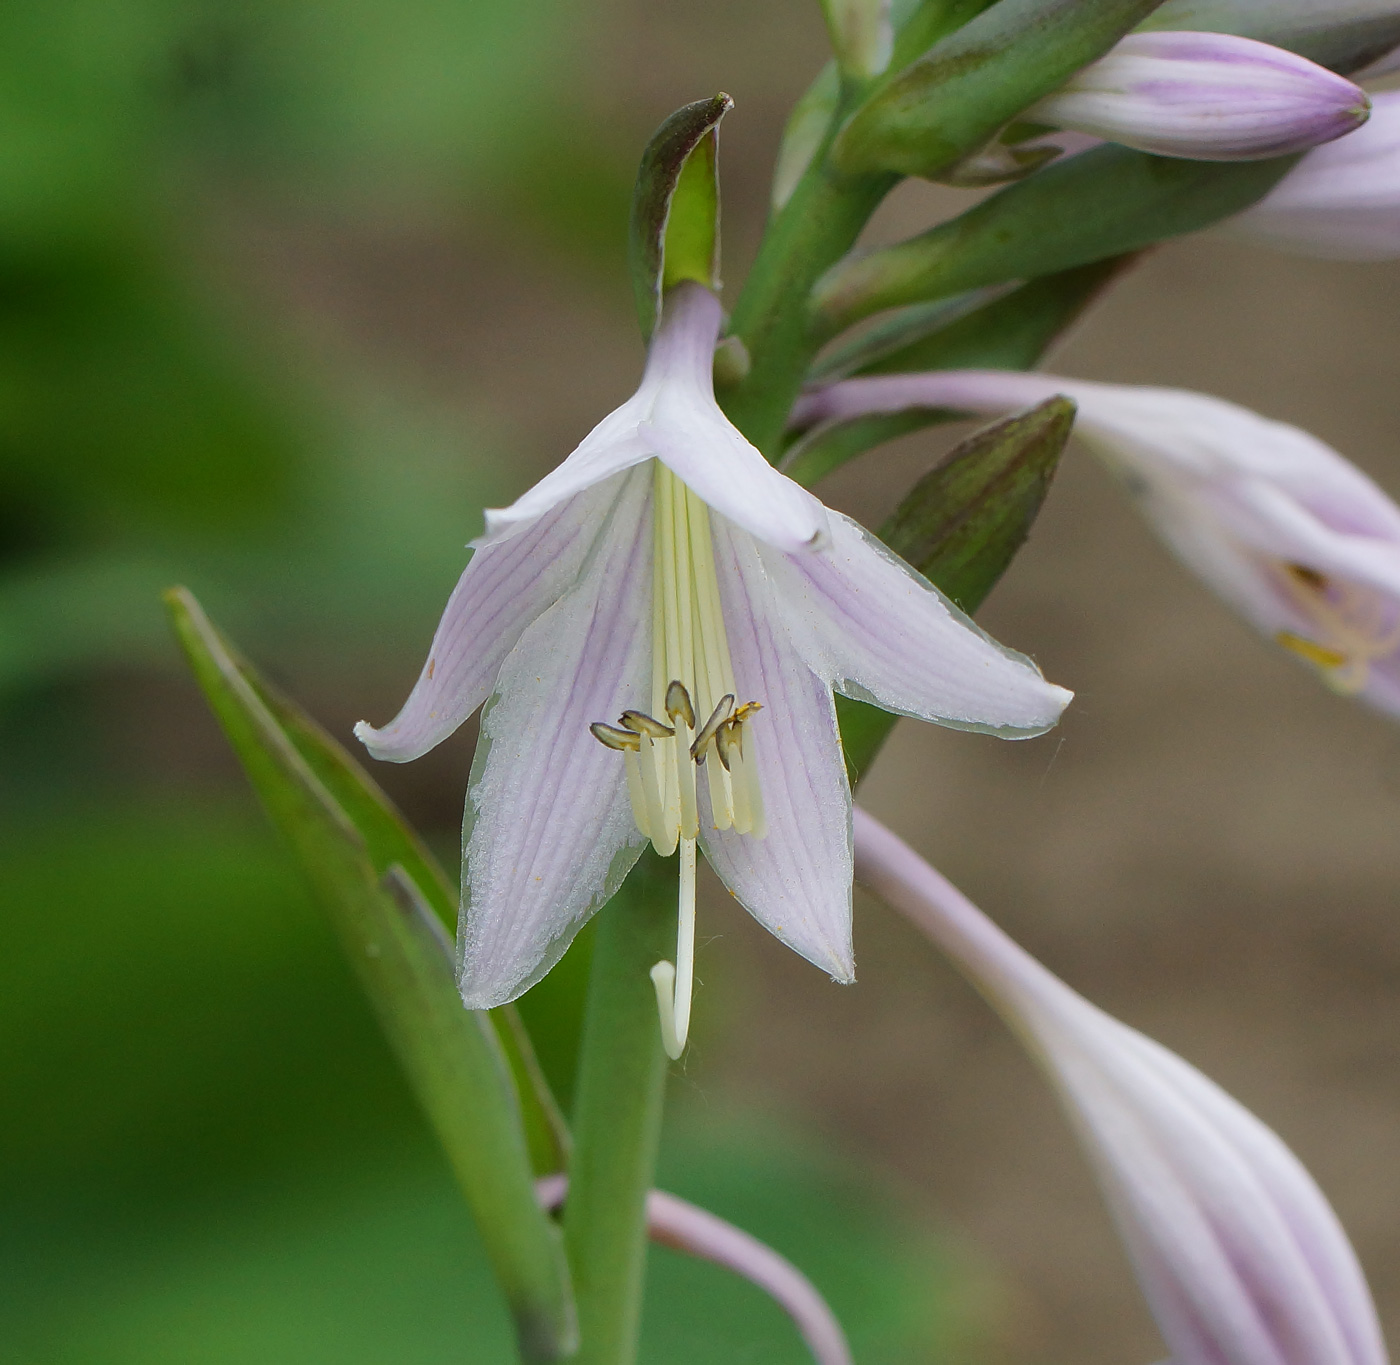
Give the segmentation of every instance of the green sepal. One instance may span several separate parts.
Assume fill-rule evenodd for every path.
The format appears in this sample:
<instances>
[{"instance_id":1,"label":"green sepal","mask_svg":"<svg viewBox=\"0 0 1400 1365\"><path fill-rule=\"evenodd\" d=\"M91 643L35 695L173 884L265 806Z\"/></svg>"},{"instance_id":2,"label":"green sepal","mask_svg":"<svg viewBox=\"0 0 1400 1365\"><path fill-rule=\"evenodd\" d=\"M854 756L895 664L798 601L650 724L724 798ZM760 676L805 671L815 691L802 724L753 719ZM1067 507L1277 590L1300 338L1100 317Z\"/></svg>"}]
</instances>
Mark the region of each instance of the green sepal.
<instances>
[{"instance_id":1,"label":"green sepal","mask_svg":"<svg viewBox=\"0 0 1400 1365\"><path fill-rule=\"evenodd\" d=\"M880 538L942 591L959 608L971 614L981 605L1026 539L1045 498L1074 421L1075 404L1057 396L1025 412L998 421L974 433L915 485L880 531ZM853 787L866 770L898 718L869 704L838 696L837 710L849 774Z\"/></svg>"},{"instance_id":2,"label":"green sepal","mask_svg":"<svg viewBox=\"0 0 1400 1365\"><path fill-rule=\"evenodd\" d=\"M719 286L719 194L717 172L718 125L734 102L724 93L687 105L669 116L656 131L643 154L633 194L630 223L629 262L642 331L649 338L658 320L664 290L688 279L716 290Z\"/></svg>"},{"instance_id":3,"label":"green sepal","mask_svg":"<svg viewBox=\"0 0 1400 1365\"><path fill-rule=\"evenodd\" d=\"M933 179L979 150L1010 120L1106 52L1155 8L1159 0L999 0L893 77L855 113L832 147L833 164L848 174L891 172Z\"/></svg>"},{"instance_id":4,"label":"green sepal","mask_svg":"<svg viewBox=\"0 0 1400 1365\"><path fill-rule=\"evenodd\" d=\"M818 331L827 337L876 312L1017 279L1033 278L1137 250L1159 241L1204 228L1251 205L1267 193L1298 160L1293 156L1246 163L1212 163L1157 156L1115 145L1105 145L1062 160L994 194L965 213L903 243L838 262L814 286L813 301Z\"/></svg>"},{"instance_id":5,"label":"green sepal","mask_svg":"<svg viewBox=\"0 0 1400 1365\"><path fill-rule=\"evenodd\" d=\"M828 382L845 376L973 368L1021 370L1035 366L1049 347L1137 256L1130 254L1042 277L1017 288L992 288L938 303L915 305L902 310L847 345L833 349L813 371L812 382ZM807 487L842 464L877 445L928 426L961 417L959 412L942 408L911 408L900 412L868 415L813 430L794 441L782 461L783 472Z\"/></svg>"},{"instance_id":6,"label":"green sepal","mask_svg":"<svg viewBox=\"0 0 1400 1365\"><path fill-rule=\"evenodd\" d=\"M1144 31L1185 30L1220 32L1250 38L1292 51L1344 76L1362 70L1400 46L1400 12L1351 17L1337 16L1323 0L1287 3L1216 3L1168 3L1139 26Z\"/></svg>"},{"instance_id":7,"label":"green sepal","mask_svg":"<svg viewBox=\"0 0 1400 1365\"><path fill-rule=\"evenodd\" d=\"M563 1359L578 1345L573 1297L558 1231L535 1200L525 1111L547 1124L536 1092L518 1087L491 1016L464 1009L454 980L451 947L443 919L456 898L431 856L376 785L322 729L263 682L213 627L192 595L178 587L165 594L174 629L198 682L269 815L303 864L421 1105L433 1125L472 1212L514 1320L522 1358L530 1362Z\"/></svg>"}]
</instances>

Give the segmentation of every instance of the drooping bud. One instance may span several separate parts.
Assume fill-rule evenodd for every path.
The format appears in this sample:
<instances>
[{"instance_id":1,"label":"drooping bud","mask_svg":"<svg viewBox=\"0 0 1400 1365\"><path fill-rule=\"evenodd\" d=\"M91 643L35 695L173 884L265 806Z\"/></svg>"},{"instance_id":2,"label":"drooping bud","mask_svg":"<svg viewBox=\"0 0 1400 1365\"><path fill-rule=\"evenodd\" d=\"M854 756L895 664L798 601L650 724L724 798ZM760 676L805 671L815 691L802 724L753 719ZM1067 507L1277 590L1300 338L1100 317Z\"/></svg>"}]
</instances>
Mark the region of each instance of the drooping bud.
<instances>
[{"instance_id":1,"label":"drooping bud","mask_svg":"<svg viewBox=\"0 0 1400 1365\"><path fill-rule=\"evenodd\" d=\"M1231 236L1302 255L1331 259L1380 260L1400 257L1400 90L1373 96L1373 116L1363 128L1341 140L1313 150L1258 204L1226 221L1219 230Z\"/></svg>"},{"instance_id":2,"label":"drooping bud","mask_svg":"<svg viewBox=\"0 0 1400 1365\"><path fill-rule=\"evenodd\" d=\"M854 818L857 877L931 937L1020 1036L1055 1087L1092 1166L1171 1357L1178 1365L1383 1365L1387 1358L1371 1296L1356 1256L1331 1207L1303 1165L1273 1131L1185 1060L1095 1007L1034 960L896 836L857 807Z\"/></svg>"},{"instance_id":3,"label":"drooping bud","mask_svg":"<svg viewBox=\"0 0 1400 1365\"><path fill-rule=\"evenodd\" d=\"M1205 32L1161 32L1128 35L1103 57L1081 70L1061 89L1026 111L1028 120L1086 133L1156 154L1210 161L1256 160L1298 152L1345 135L1364 123L1370 106L1365 93L1349 81L1298 55L1248 38Z\"/></svg>"}]
</instances>

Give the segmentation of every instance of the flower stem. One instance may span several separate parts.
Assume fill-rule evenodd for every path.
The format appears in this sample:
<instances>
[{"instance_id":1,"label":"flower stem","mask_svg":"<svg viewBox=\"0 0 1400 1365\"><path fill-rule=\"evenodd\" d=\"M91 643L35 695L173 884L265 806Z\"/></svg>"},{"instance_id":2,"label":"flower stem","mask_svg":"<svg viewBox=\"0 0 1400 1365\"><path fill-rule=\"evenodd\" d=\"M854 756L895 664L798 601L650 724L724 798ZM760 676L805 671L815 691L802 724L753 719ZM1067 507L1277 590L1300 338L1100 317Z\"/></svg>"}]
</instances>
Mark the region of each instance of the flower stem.
<instances>
[{"instance_id":1,"label":"flower stem","mask_svg":"<svg viewBox=\"0 0 1400 1365\"><path fill-rule=\"evenodd\" d=\"M563 1235L576 1291L581 1343L574 1365L631 1365L636 1356L646 1252L646 1195L652 1184L659 1138L666 1064L657 1019L656 997L649 975L652 964L672 951L675 928L676 885L674 864L648 851L620 892L601 913L593 958L574 1113L574 1147Z\"/></svg>"},{"instance_id":2,"label":"flower stem","mask_svg":"<svg viewBox=\"0 0 1400 1365\"><path fill-rule=\"evenodd\" d=\"M742 340L752 361L750 371L737 386L720 394L721 403L733 423L771 459L776 458L787 415L811 361L824 338L815 330L809 298L814 282L836 261L849 251L877 206L899 178L893 175L842 176L825 163L824 148L797 186L787 204L769 224L758 257L734 309L731 332Z\"/></svg>"}]
</instances>

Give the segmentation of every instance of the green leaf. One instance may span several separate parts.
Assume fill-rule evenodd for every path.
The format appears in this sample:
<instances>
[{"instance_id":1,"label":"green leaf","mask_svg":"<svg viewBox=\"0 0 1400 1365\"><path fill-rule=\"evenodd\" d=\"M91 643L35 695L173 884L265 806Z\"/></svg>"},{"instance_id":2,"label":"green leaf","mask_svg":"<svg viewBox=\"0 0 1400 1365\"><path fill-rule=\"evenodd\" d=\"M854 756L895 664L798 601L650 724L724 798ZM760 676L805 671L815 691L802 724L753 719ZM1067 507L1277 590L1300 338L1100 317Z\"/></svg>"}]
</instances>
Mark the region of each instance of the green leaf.
<instances>
[{"instance_id":1,"label":"green leaf","mask_svg":"<svg viewBox=\"0 0 1400 1365\"><path fill-rule=\"evenodd\" d=\"M719 288L719 262L717 152L719 123L734 104L724 93L687 105L668 117L653 136L642 157L633 196L630 225L629 258L634 291L644 336L650 337L659 316L663 291L684 280L695 280L712 289Z\"/></svg>"},{"instance_id":2,"label":"green leaf","mask_svg":"<svg viewBox=\"0 0 1400 1365\"><path fill-rule=\"evenodd\" d=\"M562 1358L577 1345L573 1302L558 1233L535 1200L522 1105L491 1017L464 1009L453 978L450 944L442 924L443 879L419 841L400 821L384 796L328 736L263 684L214 628L190 593L174 588L166 596L176 633L198 681L274 823L298 855L440 1140L474 1216L514 1317L522 1355L529 1362Z\"/></svg>"},{"instance_id":3,"label":"green leaf","mask_svg":"<svg viewBox=\"0 0 1400 1365\"><path fill-rule=\"evenodd\" d=\"M1159 0L1000 0L899 72L856 112L833 146L833 161L840 170L854 175L888 171L934 179L988 143L1008 121L1102 55L1155 8Z\"/></svg>"},{"instance_id":4,"label":"green leaf","mask_svg":"<svg viewBox=\"0 0 1400 1365\"><path fill-rule=\"evenodd\" d=\"M813 381L827 381L853 374L877 374L940 369L983 368L1027 369L1036 364L1046 350L1135 258L1131 254L1039 278L1020 287L983 290L938 303L910 306L842 348L833 350L813 372ZM895 413L870 415L812 430L794 442L783 460L783 471L805 487L874 446L928 426L960 417L957 411L939 408L913 408Z\"/></svg>"},{"instance_id":5,"label":"green leaf","mask_svg":"<svg viewBox=\"0 0 1400 1365\"><path fill-rule=\"evenodd\" d=\"M838 262L813 288L818 328L828 337L872 313L1013 280L1034 278L1136 250L1172 237L1204 228L1257 202L1296 162L1296 156L1230 165L1161 157L1114 145L1105 145L1062 160L989 197L965 213L901 244Z\"/></svg>"},{"instance_id":6,"label":"green leaf","mask_svg":"<svg viewBox=\"0 0 1400 1365\"><path fill-rule=\"evenodd\" d=\"M1076 406L1066 398L1055 397L1023 413L996 422L974 433L917 483L880 531L880 538L934 584L962 610L971 613L981 605L1026 539L1044 500L1073 424ZM837 706L847 763L853 786L866 770L898 718L869 704L838 697Z\"/></svg>"}]
</instances>

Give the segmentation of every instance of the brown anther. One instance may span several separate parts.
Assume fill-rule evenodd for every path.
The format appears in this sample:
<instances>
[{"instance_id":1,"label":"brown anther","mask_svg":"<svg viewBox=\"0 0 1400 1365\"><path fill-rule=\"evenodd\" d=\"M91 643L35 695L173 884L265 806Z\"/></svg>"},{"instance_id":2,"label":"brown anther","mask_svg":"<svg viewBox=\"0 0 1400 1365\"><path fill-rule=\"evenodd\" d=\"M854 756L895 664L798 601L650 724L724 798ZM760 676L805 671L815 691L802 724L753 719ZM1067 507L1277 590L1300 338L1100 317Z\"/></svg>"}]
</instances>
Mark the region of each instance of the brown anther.
<instances>
[{"instance_id":1,"label":"brown anther","mask_svg":"<svg viewBox=\"0 0 1400 1365\"><path fill-rule=\"evenodd\" d=\"M646 735L653 739L672 737L675 733L674 729L637 710L630 709L623 712L619 722L626 730L638 735Z\"/></svg>"},{"instance_id":2,"label":"brown anther","mask_svg":"<svg viewBox=\"0 0 1400 1365\"><path fill-rule=\"evenodd\" d=\"M753 714L763 709L763 704L756 701L749 701L737 707L731 719L733 724L740 725L750 719Z\"/></svg>"},{"instance_id":3,"label":"brown anther","mask_svg":"<svg viewBox=\"0 0 1400 1365\"><path fill-rule=\"evenodd\" d=\"M590 731L595 738L606 747L618 751L639 751L641 746L640 735L630 730L620 729L601 722L596 722L589 725Z\"/></svg>"},{"instance_id":4,"label":"brown anther","mask_svg":"<svg viewBox=\"0 0 1400 1365\"><path fill-rule=\"evenodd\" d=\"M682 682L674 680L668 685L665 701L665 708L668 716L672 721L683 720L687 729L695 730L696 718L690 694Z\"/></svg>"},{"instance_id":5,"label":"brown anther","mask_svg":"<svg viewBox=\"0 0 1400 1365\"><path fill-rule=\"evenodd\" d=\"M1307 566L1296 563L1289 563L1284 566L1288 573L1297 581L1304 586L1320 592L1326 590L1329 585L1329 580L1325 575Z\"/></svg>"},{"instance_id":6,"label":"brown anther","mask_svg":"<svg viewBox=\"0 0 1400 1365\"><path fill-rule=\"evenodd\" d=\"M731 771L730 752L736 752L742 758L741 735L740 724L732 718L719 727L715 737L715 752L721 764L726 771Z\"/></svg>"},{"instance_id":7,"label":"brown anther","mask_svg":"<svg viewBox=\"0 0 1400 1365\"><path fill-rule=\"evenodd\" d=\"M721 699L690 747L690 755L697 764L703 764L706 751L720 727L729 717L733 709L735 699L733 694L726 694Z\"/></svg>"}]
</instances>

